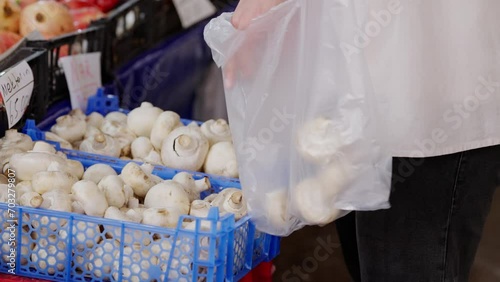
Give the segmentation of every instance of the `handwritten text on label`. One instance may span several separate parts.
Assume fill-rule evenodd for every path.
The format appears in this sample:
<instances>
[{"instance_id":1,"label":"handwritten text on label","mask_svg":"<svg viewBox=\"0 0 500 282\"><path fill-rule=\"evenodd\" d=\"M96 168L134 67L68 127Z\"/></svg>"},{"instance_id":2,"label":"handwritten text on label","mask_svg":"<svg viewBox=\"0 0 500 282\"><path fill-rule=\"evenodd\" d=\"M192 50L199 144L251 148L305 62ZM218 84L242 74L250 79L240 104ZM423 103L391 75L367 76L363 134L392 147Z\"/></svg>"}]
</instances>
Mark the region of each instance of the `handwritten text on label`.
<instances>
[{"instance_id":1,"label":"handwritten text on label","mask_svg":"<svg viewBox=\"0 0 500 282\"><path fill-rule=\"evenodd\" d=\"M32 71L27 62L23 61L0 76L0 95L3 100L8 118L9 128L12 128L23 116L30 102L34 86L34 79Z\"/></svg>"},{"instance_id":2,"label":"handwritten text on label","mask_svg":"<svg viewBox=\"0 0 500 282\"><path fill-rule=\"evenodd\" d=\"M89 53L87 54L80 54L80 55L64 57L60 59L60 63L62 64L70 93L71 103L73 109L80 109L85 111L86 109L88 98L96 93L98 88L102 86L101 72L100 53Z\"/></svg>"}]
</instances>

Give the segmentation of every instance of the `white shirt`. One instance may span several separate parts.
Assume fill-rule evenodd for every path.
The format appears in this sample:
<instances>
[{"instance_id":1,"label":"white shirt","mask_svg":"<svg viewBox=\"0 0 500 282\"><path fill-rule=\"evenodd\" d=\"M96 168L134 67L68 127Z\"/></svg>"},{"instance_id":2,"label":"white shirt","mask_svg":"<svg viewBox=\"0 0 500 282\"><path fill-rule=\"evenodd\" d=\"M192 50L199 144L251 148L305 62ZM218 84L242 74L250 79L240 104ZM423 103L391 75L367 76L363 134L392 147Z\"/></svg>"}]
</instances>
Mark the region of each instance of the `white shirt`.
<instances>
[{"instance_id":1,"label":"white shirt","mask_svg":"<svg viewBox=\"0 0 500 282\"><path fill-rule=\"evenodd\" d=\"M500 144L500 15L500 0L355 0L356 5L365 6L359 11L366 11L366 4L370 13L360 27L363 32L347 48L349 55L356 56L353 47L363 51L366 56L371 75L374 91L380 102L382 116L385 121L389 145L395 156L409 157L413 156L424 157L448 154L493 145Z\"/></svg>"}]
</instances>

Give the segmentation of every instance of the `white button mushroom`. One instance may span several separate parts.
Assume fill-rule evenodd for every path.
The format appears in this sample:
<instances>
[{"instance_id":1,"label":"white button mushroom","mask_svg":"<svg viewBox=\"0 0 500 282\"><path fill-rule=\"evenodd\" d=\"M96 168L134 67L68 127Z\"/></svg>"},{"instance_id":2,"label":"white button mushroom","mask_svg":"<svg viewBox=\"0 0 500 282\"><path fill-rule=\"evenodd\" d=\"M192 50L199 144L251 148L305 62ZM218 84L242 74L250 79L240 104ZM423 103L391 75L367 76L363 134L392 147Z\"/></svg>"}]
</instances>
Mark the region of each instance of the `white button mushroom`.
<instances>
[{"instance_id":1,"label":"white button mushroom","mask_svg":"<svg viewBox=\"0 0 500 282\"><path fill-rule=\"evenodd\" d=\"M98 129L100 128L104 121L104 117L99 113L97 112L93 112L86 117L86 121L88 126L92 126Z\"/></svg>"},{"instance_id":2,"label":"white button mushroom","mask_svg":"<svg viewBox=\"0 0 500 282\"><path fill-rule=\"evenodd\" d=\"M204 166L204 170L206 173L235 178L239 178L238 166L236 157L236 153L232 142L221 141L215 144L211 147L206 158Z\"/></svg>"},{"instance_id":3,"label":"white button mushroom","mask_svg":"<svg viewBox=\"0 0 500 282\"><path fill-rule=\"evenodd\" d=\"M71 150L73 149L73 147L70 142L62 138L56 134L51 132L45 132L45 139L48 141L57 142L59 143L61 148Z\"/></svg>"},{"instance_id":4,"label":"white button mushroom","mask_svg":"<svg viewBox=\"0 0 500 282\"><path fill-rule=\"evenodd\" d=\"M39 193L33 192L26 192L28 193L24 193L19 199L19 203L21 206L25 206L30 207L37 208L41 206L43 202L43 198L42 197Z\"/></svg>"},{"instance_id":5,"label":"white button mushroom","mask_svg":"<svg viewBox=\"0 0 500 282\"><path fill-rule=\"evenodd\" d=\"M62 190L69 194L71 192L71 188L78 180L77 178L70 174L66 172L58 171L43 171L37 173L33 175L31 183L32 183L32 189L39 194L43 194L50 191L55 190Z\"/></svg>"},{"instance_id":6,"label":"white button mushroom","mask_svg":"<svg viewBox=\"0 0 500 282\"><path fill-rule=\"evenodd\" d=\"M126 124L127 122L127 116L125 113L117 111L113 111L113 112L108 113L105 118L106 120L120 122L118 123Z\"/></svg>"},{"instance_id":7,"label":"white button mushroom","mask_svg":"<svg viewBox=\"0 0 500 282\"><path fill-rule=\"evenodd\" d=\"M206 201L202 200L195 200L191 203L189 215L203 218L208 217L209 211L211 207L210 203Z\"/></svg>"},{"instance_id":8,"label":"white button mushroom","mask_svg":"<svg viewBox=\"0 0 500 282\"><path fill-rule=\"evenodd\" d=\"M56 153L56 149L50 144L42 141L37 141L36 143L35 141L32 151L35 152L44 152L54 154Z\"/></svg>"},{"instance_id":9,"label":"white button mushroom","mask_svg":"<svg viewBox=\"0 0 500 282\"><path fill-rule=\"evenodd\" d=\"M34 144L32 140L28 135L22 133L16 132L18 131L14 129L10 129L5 132L5 136L4 137L0 139L0 149L11 149L15 148L19 149L23 151L28 151L32 149L34 145Z\"/></svg>"},{"instance_id":10,"label":"white button mushroom","mask_svg":"<svg viewBox=\"0 0 500 282\"><path fill-rule=\"evenodd\" d=\"M174 209L168 210L164 208L147 208L143 213L143 218L142 223L144 224L163 227L174 228L176 227L179 220L180 214Z\"/></svg>"},{"instance_id":11,"label":"white button mushroom","mask_svg":"<svg viewBox=\"0 0 500 282\"><path fill-rule=\"evenodd\" d=\"M231 213L235 215L235 220L238 220L247 215L247 206L246 201L241 190L236 188L226 188L212 201L211 205L214 207L218 207L221 215L226 215L227 213Z\"/></svg>"},{"instance_id":12,"label":"white button mushroom","mask_svg":"<svg viewBox=\"0 0 500 282\"><path fill-rule=\"evenodd\" d=\"M163 112L163 110L159 108L155 107L149 102L142 102L140 107L136 108L129 113L127 117L127 125L132 131L135 135L140 136L149 137L151 136L151 132L155 122L158 118Z\"/></svg>"},{"instance_id":13,"label":"white button mushroom","mask_svg":"<svg viewBox=\"0 0 500 282\"><path fill-rule=\"evenodd\" d=\"M327 164L333 161L339 150L344 144L344 138L342 138L340 129L334 123L331 119L323 118L317 118L308 122L298 131L296 138L296 146L299 153L307 160L317 164Z\"/></svg>"},{"instance_id":14,"label":"white button mushroom","mask_svg":"<svg viewBox=\"0 0 500 282\"><path fill-rule=\"evenodd\" d=\"M207 176L201 179L195 180L191 174L187 172L180 172L175 175L172 180L179 183L184 187L190 198L189 198L191 202L195 200L200 198L200 193L207 190L211 188L211 184Z\"/></svg>"},{"instance_id":15,"label":"white button mushroom","mask_svg":"<svg viewBox=\"0 0 500 282\"><path fill-rule=\"evenodd\" d=\"M109 175L117 175L116 171L110 166L106 164L94 164L86 169L83 176L83 180L88 180L93 182L97 184L105 177Z\"/></svg>"},{"instance_id":16,"label":"white button mushroom","mask_svg":"<svg viewBox=\"0 0 500 282\"><path fill-rule=\"evenodd\" d=\"M95 183L90 181L83 180L73 184L72 189L73 199L81 205L86 214L90 216L103 217L107 208L108 208L108 204L104 193L101 193L99 189Z\"/></svg>"},{"instance_id":17,"label":"white button mushroom","mask_svg":"<svg viewBox=\"0 0 500 282\"><path fill-rule=\"evenodd\" d=\"M190 127L179 127L171 132L163 142L161 152L162 160L165 166L170 167L187 170L198 171L201 169L205 160L209 147L208 139L204 136L198 128Z\"/></svg>"},{"instance_id":18,"label":"white button mushroom","mask_svg":"<svg viewBox=\"0 0 500 282\"><path fill-rule=\"evenodd\" d=\"M121 177L114 175L110 175L105 177L99 182L98 187L99 189L105 196L109 205L115 207L120 208L126 205L129 198L133 197L133 191L131 187L125 184Z\"/></svg>"},{"instance_id":19,"label":"white button mushroom","mask_svg":"<svg viewBox=\"0 0 500 282\"><path fill-rule=\"evenodd\" d=\"M65 212L71 212L72 210L72 204L71 197L66 191L54 190L50 190L50 191L43 194L42 195L43 201L41 206L39 207L46 209Z\"/></svg>"},{"instance_id":20,"label":"white button mushroom","mask_svg":"<svg viewBox=\"0 0 500 282\"><path fill-rule=\"evenodd\" d=\"M158 183L158 180L150 174L144 171L140 166L135 163L129 162L122 170L120 176L126 184L130 186L138 197L144 197L148 193L149 189Z\"/></svg>"},{"instance_id":21,"label":"white button mushroom","mask_svg":"<svg viewBox=\"0 0 500 282\"><path fill-rule=\"evenodd\" d=\"M176 182L171 180L166 181L156 185L150 189L145 198L144 202L145 208L165 208L169 210L177 210L181 214L188 214L190 205L189 196L182 185Z\"/></svg>"},{"instance_id":22,"label":"white button mushroom","mask_svg":"<svg viewBox=\"0 0 500 282\"><path fill-rule=\"evenodd\" d=\"M79 149L84 152L114 157L119 157L121 152L121 148L119 144L115 140L115 139L107 135L99 133L95 135L91 136L83 141L80 145Z\"/></svg>"},{"instance_id":23,"label":"white button mushroom","mask_svg":"<svg viewBox=\"0 0 500 282\"><path fill-rule=\"evenodd\" d=\"M28 152L26 153L21 153L13 155L10 159L9 165L12 169L16 171L16 178L22 181L27 180L31 180L33 175L39 172L46 171L52 163L56 163L62 169L66 169L65 172L69 172L67 166L66 159L60 156L48 153L42 152Z\"/></svg>"},{"instance_id":24,"label":"white button mushroom","mask_svg":"<svg viewBox=\"0 0 500 282\"><path fill-rule=\"evenodd\" d=\"M127 128L126 124L111 120L105 120L100 129L103 133L112 137L117 141L121 149L121 156L130 156L130 146L136 137L136 135L128 128Z\"/></svg>"},{"instance_id":25,"label":"white button mushroom","mask_svg":"<svg viewBox=\"0 0 500 282\"><path fill-rule=\"evenodd\" d=\"M147 137L142 136L137 138L133 141L131 145L131 149L132 157L135 159L143 159L148 156L149 153L154 149L152 144L148 137Z\"/></svg>"},{"instance_id":26,"label":"white button mushroom","mask_svg":"<svg viewBox=\"0 0 500 282\"><path fill-rule=\"evenodd\" d=\"M308 178L297 184L297 186L292 190L291 197L291 213L309 225L322 225L330 223L340 215L340 210L334 208L332 198L328 196L328 189L337 189L333 186L328 186L317 178Z\"/></svg>"},{"instance_id":27,"label":"white button mushroom","mask_svg":"<svg viewBox=\"0 0 500 282\"><path fill-rule=\"evenodd\" d=\"M178 114L174 112L170 111L166 111L159 115L155 122L151 131L151 142L156 150L161 150L162 143L165 138L175 129L183 125Z\"/></svg>"},{"instance_id":28,"label":"white button mushroom","mask_svg":"<svg viewBox=\"0 0 500 282\"><path fill-rule=\"evenodd\" d=\"M86 124L85 120L75 116L67 115L57 118L56 123L51 129L51 131L70 143L72 143L83 139L86 129Z\"/></svg>"},{"instance_id":29,"label":"white button mushroom","mask_svg":"<svg viewBox=\"0 0 500 282\"><path fill-rule=\"evenodd\" d=\"M201 125L201 130L208 139L211 146L219 142L228 141L226 142L232 141L231 131L228 124L226 120L222 119L214 120L212 119L205 122Z\"/></svg>"}]
</instances>

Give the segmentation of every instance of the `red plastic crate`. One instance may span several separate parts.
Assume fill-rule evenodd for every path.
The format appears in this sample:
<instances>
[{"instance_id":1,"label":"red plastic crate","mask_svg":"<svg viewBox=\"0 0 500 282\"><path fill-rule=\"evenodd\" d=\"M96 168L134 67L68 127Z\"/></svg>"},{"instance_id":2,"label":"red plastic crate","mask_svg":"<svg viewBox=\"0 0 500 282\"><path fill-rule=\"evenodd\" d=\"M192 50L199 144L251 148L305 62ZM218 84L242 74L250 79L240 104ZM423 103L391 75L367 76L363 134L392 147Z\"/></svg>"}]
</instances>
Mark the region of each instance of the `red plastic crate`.
<instances>
[{"instance_id":1,"label":"red plastic crate","mask_svg":"<svg viewBox=\"0 0 500 282\"><path fill-rule=\"evenodd\" d=\"M5 282L48 282L50 281L36 279L23 277L19 276L3 274L0 274L0 281Z\"/></svg>"}]
</instances>

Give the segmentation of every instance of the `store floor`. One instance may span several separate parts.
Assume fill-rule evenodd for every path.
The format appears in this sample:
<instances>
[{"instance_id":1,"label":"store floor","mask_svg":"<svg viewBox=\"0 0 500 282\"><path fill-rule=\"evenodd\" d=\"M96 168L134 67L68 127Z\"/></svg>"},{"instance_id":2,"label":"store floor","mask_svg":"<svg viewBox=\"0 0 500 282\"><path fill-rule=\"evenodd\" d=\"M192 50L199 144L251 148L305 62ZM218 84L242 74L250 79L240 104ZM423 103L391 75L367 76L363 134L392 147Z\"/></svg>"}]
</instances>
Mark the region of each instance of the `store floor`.
<instances>
[{"instance_id":1,"label":"store floor","mask_svg":"<svg viewBox=\"0 0 500 282\"><path fill-rule=\"evenodd\" d=\"M316 227L305 228L282 240L281 253L275 262L277 269L273 281L280 282L349 282L350 280L343 259L342 254L334 224L322 228ZM469 282L500 282L500 189L497 189L493 205L476 258ZM325 245L323 244L329 240L336 243L330 244L331 248L325 250L330 251L329 257L325 260L321 262L320 256L314 256L314 250ZM294 268L300 267L300 270L294 271ZM302 265L305 265L306 269L302 269ZM298 275L293 273L303 273Z\"/></svg>"}]
</instances>

